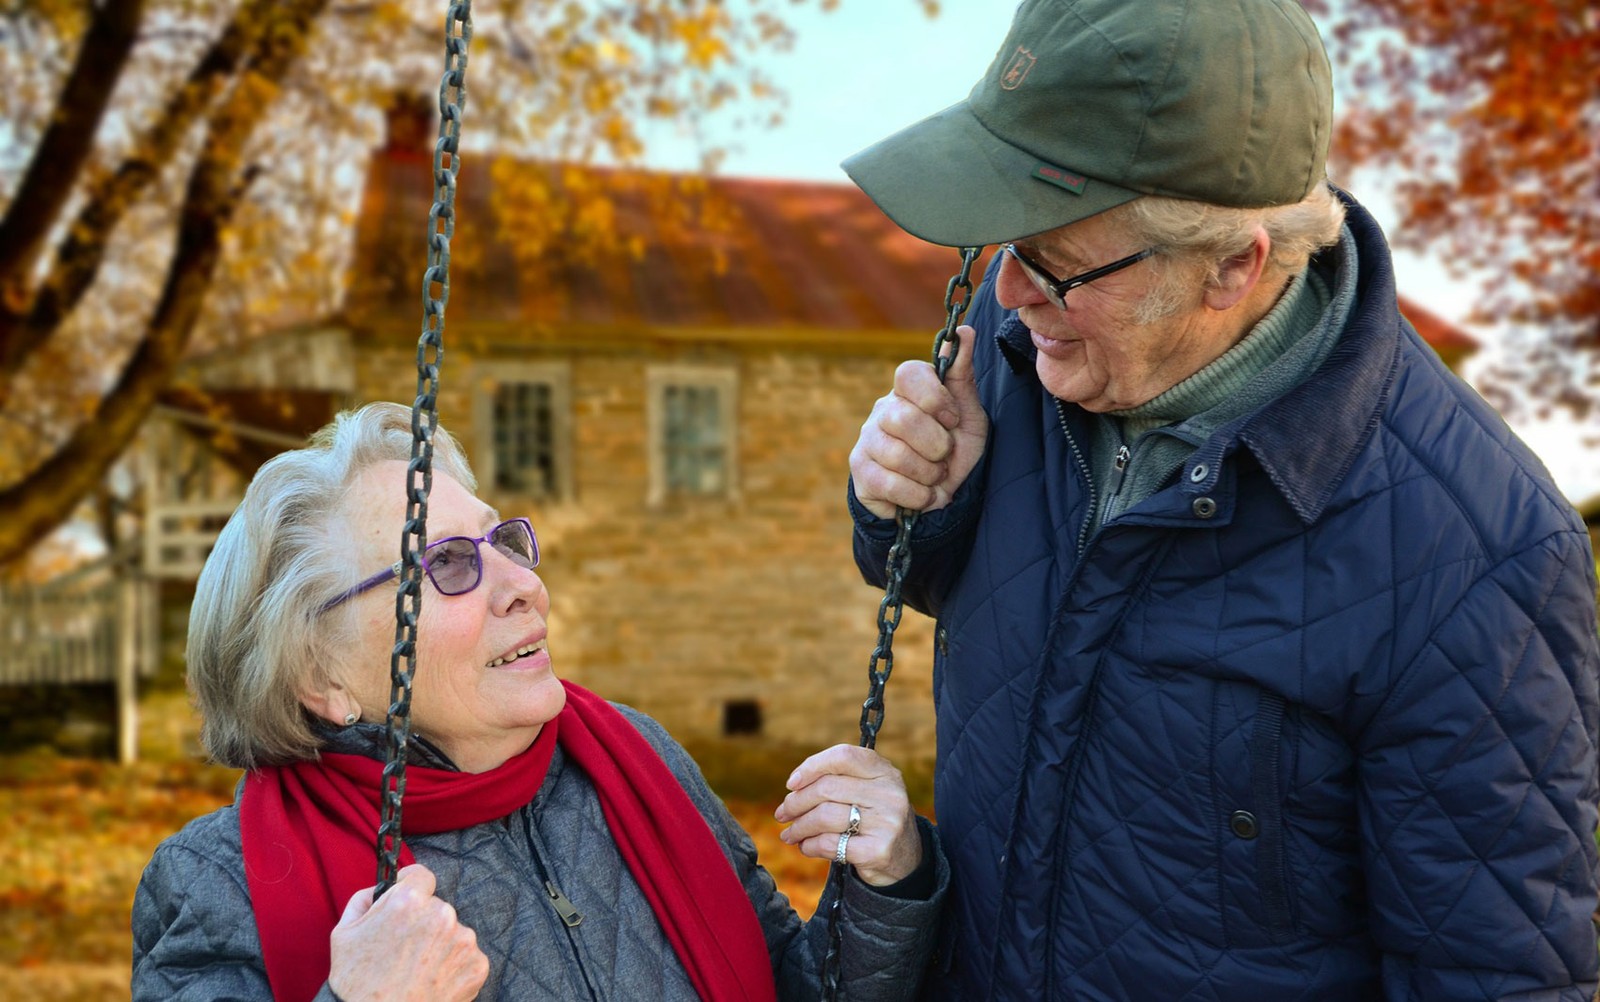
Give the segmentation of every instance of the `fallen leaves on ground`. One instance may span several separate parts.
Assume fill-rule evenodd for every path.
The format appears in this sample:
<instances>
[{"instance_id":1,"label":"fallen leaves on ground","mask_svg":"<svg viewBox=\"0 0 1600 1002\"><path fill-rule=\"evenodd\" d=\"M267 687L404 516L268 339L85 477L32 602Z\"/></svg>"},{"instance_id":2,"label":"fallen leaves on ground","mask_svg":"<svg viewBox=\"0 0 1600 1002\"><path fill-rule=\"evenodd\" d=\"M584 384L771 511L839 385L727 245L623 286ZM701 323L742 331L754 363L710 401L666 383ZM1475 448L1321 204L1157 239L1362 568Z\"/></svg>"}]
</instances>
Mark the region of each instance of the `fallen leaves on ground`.
<instances>
[{"instance_id":1,"label":"fallen leaves on ground","mask_svg":"<svg viewBox=\"0 0 1600 1002\"><path fill-rule=\"evenodd\" d=\"M139 875L158 843L194 818L231 802L239 772L191 761L145 762L126 767L107 762L67 759L45 753L0 759L0 816L11 820L0 838L0 998L126 999L131 950L129 914ZM771 815L777 804L730 799L730 811L753 836L762 862L803 918L813 913L828 871L828 861L809 859L779 839L780 826Z\"/></svg>"}]
</instances>

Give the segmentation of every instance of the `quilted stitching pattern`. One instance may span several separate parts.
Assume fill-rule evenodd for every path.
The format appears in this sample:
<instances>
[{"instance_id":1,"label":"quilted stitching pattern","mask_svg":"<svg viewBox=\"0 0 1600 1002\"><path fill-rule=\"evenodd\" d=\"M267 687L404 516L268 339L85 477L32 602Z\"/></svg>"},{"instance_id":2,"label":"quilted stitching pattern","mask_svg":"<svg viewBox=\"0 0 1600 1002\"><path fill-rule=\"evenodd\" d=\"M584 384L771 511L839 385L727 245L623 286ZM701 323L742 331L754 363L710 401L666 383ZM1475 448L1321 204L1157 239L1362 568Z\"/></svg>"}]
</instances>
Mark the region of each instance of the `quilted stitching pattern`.
<instances>
[{"instance_id":1,"label":"quilted stitching pattern","mask_svg":"<svg viewBox=\"0 0 1600 1002\"><path fill-rule=\"evenodd\" d=\"M936 667L940 711L937 791L942 830L957 875L950 922L957 956L935 998L1208 999L1589 999L1599 975L1593 926L1600 661L1588 540L1537 464L1484 403L1456 383L1392 312L1386 252L1359 208L1351 213L1369 296L1329 365L1336 370L1284 414L1315 415L1370 400L1373 419L1343 413L1329 426L1359 431L1346 456L1281 457L1211 442L1201 448L1226 459L1227 476L1211 490L1222 514L1208 523L1192 518L1183 484L1157 494L1100 532L1080 559L1075 547L1085 496L1066 438L1089 439L1064 423L1034 379L1017 377L983 337L975 359L980 391L995 425L980 484L968 485L950 508L921 520L949 538L911 565L949 639ZM1266 693L1287 705L1276 749L1278 800L1260 805L1252 771L1257 711ZM1228 827L1235 810L1281 820L1278 857ZM1270 922L1260 900L1263 879L1277 880L1290 896L1287 924ZM980 295L974 326L1008 334L993 297ZM857 542L864 574L884 561L869 526ZM1386 352L1395 357L1387 386L1369 385ZM1340 472L1334 483L1292 481L1317 470ZM1298 448L1313 454L1320 444L1303 431Z\"/></svg>"}]
</instances>

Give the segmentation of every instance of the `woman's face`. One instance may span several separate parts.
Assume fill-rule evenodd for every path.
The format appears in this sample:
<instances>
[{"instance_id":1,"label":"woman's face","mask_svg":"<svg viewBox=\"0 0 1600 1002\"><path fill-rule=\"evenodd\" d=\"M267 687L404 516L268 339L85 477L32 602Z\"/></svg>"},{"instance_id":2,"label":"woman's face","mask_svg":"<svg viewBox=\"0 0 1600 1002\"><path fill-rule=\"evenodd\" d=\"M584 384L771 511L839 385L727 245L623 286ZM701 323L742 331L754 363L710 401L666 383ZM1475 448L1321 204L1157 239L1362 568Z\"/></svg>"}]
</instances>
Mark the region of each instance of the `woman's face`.
<instances>
[{"instance_id":1,"label":"woman's face","mask_svg":"<svg viewBox=\"0 0 1600 1002\"><path fill-rule=\"evenodd\" d=\"M525 749L565 704L565 691L553 673L546 637L549 596L540 577L483 542L480 546L483 579L474 590L456 596L441 595L424 576L411 707L412 729L441 748L464 771L481 773ZM354 483L347 512L353 554L363 577L394 561L405 516L406 462L388 461L369 468ZM359 619L359 651L346 684L365 720L384 720L390 697L390 653L395 635L394 587L376 588L353 599ZM452 536L478 537L503 520L501 516L447 475L435 474L428 500L427 530L430 541Z\"/></svg>"}]
</instances>

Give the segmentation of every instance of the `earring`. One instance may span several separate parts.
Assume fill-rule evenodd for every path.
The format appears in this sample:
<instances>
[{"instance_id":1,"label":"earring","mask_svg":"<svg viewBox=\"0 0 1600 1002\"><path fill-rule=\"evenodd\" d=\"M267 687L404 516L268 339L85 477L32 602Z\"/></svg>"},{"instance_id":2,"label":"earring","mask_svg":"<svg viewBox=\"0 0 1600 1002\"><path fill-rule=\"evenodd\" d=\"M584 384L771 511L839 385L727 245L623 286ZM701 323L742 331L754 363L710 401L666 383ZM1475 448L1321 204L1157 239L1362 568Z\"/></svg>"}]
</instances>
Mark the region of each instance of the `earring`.
<instances>
[{"instance_id":1,"label":"earring","mask_svg":"<svg viewBox=\"0 0 1600 1002\"><path fill-rule=\"evenodd\" d=\"M360 715L359 711L354 711L346 713L344 720L345 725L348 726L355 724L360 719Z\"/></svg>"}]
</instances>

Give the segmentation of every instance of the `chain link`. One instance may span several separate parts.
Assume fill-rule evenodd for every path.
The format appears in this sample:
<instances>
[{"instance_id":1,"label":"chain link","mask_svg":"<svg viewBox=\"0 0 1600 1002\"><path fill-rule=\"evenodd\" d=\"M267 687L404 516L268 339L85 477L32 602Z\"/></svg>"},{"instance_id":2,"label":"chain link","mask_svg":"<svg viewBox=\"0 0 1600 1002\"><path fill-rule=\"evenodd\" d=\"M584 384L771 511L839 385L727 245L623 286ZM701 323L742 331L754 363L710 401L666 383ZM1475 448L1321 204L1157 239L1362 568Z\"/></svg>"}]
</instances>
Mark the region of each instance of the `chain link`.
<instances>
[{"instance_id":1,"label":"chain link","mask_svg":"<svg viewBox=\"0 0 1600 1002\"><path fill-rule=\"evenodd\" d=\"M896 513L897 535L887 557L885 594L879 605L877 619L879 635L868 666L869 693L862 705L860 721L860 747L874 748L885 715L884 692L893 669L892 642L903 613L902 591L911 560L910 540L919 512L901 508ZM961 247L961 270L948 281L944 299L946 321L932 343L932 363L942 384L960 348L960 335L956 330L972 298L971 269L983 247ZM847 864L835 861L830 868L829 880L835 891L828 910L828 947L823 966L823 1002L837 1000L841 971L841 936L839 924Z\"/></svg>"},{"instance_id":2,"label":"chain link","mask_svg":"<svg viewBox=\"0 0 1600 1002\"><path fill-rule=\"evenodd\" d=\"M466 100L465 73L472 30L470 0L450 3L445 24L446 58L438 96L440 122L433 163L434 201L428 217L427 266L423 280L424 321L417 348L417 392L412 411L412 450L407 475L407 514L401 542L402 573L396 600L396 630L390 665L391 687L387 722L387 754L382 776L382 814L377 836L377 898L395 883L402 837L401 813L405 787L405 764L410 735L410 704L415 667L417 625L420 616L428 497L432 483L433 440L437 428L438 376L443 353L444 314L449 295L449 252L455 226L454 202L459 164L458 150L462 113Z\"/></svg>"}]
</instances>

